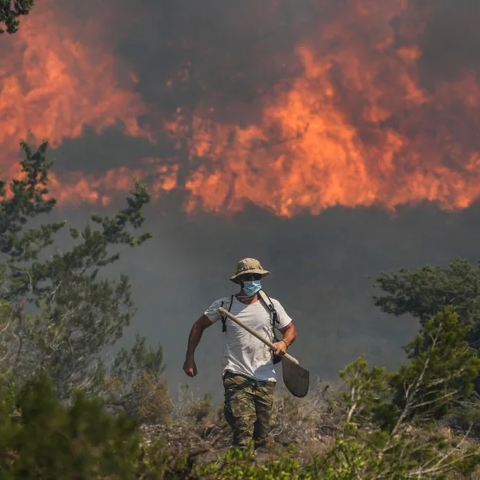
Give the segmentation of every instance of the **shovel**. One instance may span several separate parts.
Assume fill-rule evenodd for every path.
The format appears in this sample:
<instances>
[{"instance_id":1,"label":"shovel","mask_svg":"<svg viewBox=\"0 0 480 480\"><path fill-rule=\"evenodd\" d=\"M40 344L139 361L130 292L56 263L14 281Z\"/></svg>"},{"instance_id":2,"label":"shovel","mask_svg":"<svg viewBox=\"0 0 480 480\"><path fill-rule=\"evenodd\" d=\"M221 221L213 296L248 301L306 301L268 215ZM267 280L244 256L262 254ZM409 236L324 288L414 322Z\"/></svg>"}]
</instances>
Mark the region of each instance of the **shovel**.
<instances>
[{"instance_id":1,"label":"shovel","mask_svg":"<svg viewBox=\"0 0 480 480\"><path fill-rule=\"evenodd\" d=\"M283 382L292 395L300 398L307 395L309 387L309 372L300 365L298 360L286 352L282 357ZM246 330L269 347L274 352L276 348L273 343L265 339L255 331L249 327L245 325L233 315L222 307L219 307L219 311L241 327Z\"/></svg>"}]
</instances>

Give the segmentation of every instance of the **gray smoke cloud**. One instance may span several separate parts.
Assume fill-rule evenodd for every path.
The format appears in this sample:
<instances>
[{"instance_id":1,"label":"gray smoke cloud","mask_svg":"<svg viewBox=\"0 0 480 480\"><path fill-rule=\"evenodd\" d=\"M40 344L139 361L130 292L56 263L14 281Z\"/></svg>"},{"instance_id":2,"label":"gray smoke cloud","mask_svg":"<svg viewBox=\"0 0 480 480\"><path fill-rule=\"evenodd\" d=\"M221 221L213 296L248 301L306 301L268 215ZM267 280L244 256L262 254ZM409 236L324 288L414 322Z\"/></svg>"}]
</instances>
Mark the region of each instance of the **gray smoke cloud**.
<instances>
[{"instance_id":1,"label":"gray smoke cloud","mask_svg":"<svg viewBox=\"0 0 480 480\"><path fill-rule=\"evenodd\" d=\"M423 57L420 65L422 76L426 85L430 86L441 80L454 80L467 70L474 71L477 75L480 71L480 33L477 27L480 16L480 4L474 0L465 0L437 2L432 0L426 2L416 1L415 4L427 9L430 13L428 22L426 26L422 40L422 46Z\"/></svg>"},{"instance_id":2,"label":"gray smoke cloud","mask_svg":"<svg viewBox=\"0 0 480 480\"><path fill-rule=\"evenodd\" d=\"M181 371L190 325L214 299L235 292L228 279L240 257L255 256L273 273L264 283L268 293L282 302L295 321L300 335L291 350L314 375L332 379L346 363L364 354L371 363L394 368L403 357L402 348L419 326L413 319L387 317L374 308L371 301L373 277L383 270L448 263L455 255L477 260L480 210L476 205L459 213L447 213L430 204L400 209L394 218L382 210L333 208L317 216L302 214L289 219L280 218L251 205L232 217L203 213L190 217L182 212L183 191L179 190L147 208L147 227L155 237L132 255L127 250L121 261L111 270L111 274L126 273L131 277L138 314L121 343L129 346L136 331L146 336L151 344L163 343L167 367L166 376L173 394L178 383L187 383L202 393L210 392L220 399L220 367L223 339L219 324L206 331L198 350L197 363L201 374L191 381ZM293 52L299 39L317 29L320 13L324 23L348 2L318 2L264 1L225 2L218 0L190 1L119 0L95 11L105 24L101 39L130 64L140 79L137 89L151 111L172 112L179 106L195 107L201 102L217 107L216 119L242 125L258 115L259 102L281 78L288 80L299 68ZM426 4L434 9L422 38L421 80L428 86L457 76L466 68L478 69L480 7L475 1L451 0ZM86 128L80 139L67 139L52 153L59 173L80 169L86 173L100 173L109 168L137 165L144 156L167 156L172 147L166 141L153 144L124 136L117 125L100 135ZM188 62L196 62L197 81L171 95L163 86ZM57 5L66 17L90 19L98 2L70 0ZM62 207L58 213L76 224L86 219L90 207ZM239 106L233 111L222 107L226 102ZM420 2L412 2L412 8L420 8Z\"/></svg>"},{"instance_id":3,"label":"gray smoke cloud","mask_svg":"<svg viewBox=\"0 0 480 480\"><path fill-rule=\"evenodd\" d=\"M127 273L131 278L138 314L121 343L126 346L130 345L136 330L146 336L151 344L162 343L167 365L166 376L173 394L179 384L188 384L200 393L212 393L217 401L221 396L220 369L223 340L220 325L215 325L206 331L197 352L198 378L188 380L181 370L184 357L187 337L192 323L214 299L236 292L235 287L228 279L240 257L255 255L273 272L265 281L265 290L282 302L295 321L299 332L298 342L290 349L314 375L335 381L338 372L344 365L363 354L371 364L395 368L404 357L401 347L411 339L418 327L416 320L409 318L394 318L380 313L372 304L372 279L380 272L405 266L412 268L426 264L445 265L455 256L461 256L475 262L478 256L479 224L480 210L477 205L457 214L442 212L430 205L402 209L395 219L377 209L331 209L316 217L308 215L282 219L253 207L229 219L204 213L191 219L166 205L161 216L157 204L147 208L147 226L154 234L154 238L132 253L126 250L120 262L111 270L111 274ZM74 222L82 222L88 213L61 208L62 215Z\"/></svg>"}]
</instances>

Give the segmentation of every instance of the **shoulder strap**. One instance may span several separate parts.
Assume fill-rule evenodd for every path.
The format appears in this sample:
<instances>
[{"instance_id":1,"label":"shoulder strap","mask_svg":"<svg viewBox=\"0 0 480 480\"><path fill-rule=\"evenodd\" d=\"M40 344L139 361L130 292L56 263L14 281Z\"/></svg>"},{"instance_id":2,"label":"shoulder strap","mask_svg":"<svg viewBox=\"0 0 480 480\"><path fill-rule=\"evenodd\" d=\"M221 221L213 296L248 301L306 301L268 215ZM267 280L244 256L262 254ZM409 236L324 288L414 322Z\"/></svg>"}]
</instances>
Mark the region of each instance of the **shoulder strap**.
<instances>
[{"instance_id":1,"label":"shoulder strap","mask_svg":"<svg viewBox=\"0 0 480 480\"><path fill-rule=\"evenodd\" d=\"M279 323L278 316L278 315L274 306L273 303L268 295L262 290L258 291L259 297L262 302L267 308L271 314L272 318L272 327L275 327L275 323Z\"/></svg>"},{"instance_id":2,"label":"shoulder strap","mask_svg":"<svg viewBox=\"0 0 480 480\"><path fill-rule=\"evenodd\" d=\"M226 333L226 316L222 315L221 314L222 324L222 332ZM230 301L229 304L227 311L230 312L233 303L234 295L231 295ZM225 302L222 301L222 302L221 306L224 307Z\"/></svg>"},{"instance_id":3,"label":"shoulder strap","mask_svg":"<svg viewBox=\"0 0 480 480\"><path fill-rule=\"evenodd\" d=\"M261 289L258 293L261 301L271 314L272 322L272 328L274 328L276 323L279 323L278 316L277 312L269 296ZM222 323L222 332L226 333L226 316L221 315ZM230 301L228 306L227 311L230 312L233 304L234 295L231 295ZM222 300L221 307L225 308L225 302Z\"/></svg>"}]
</instances>

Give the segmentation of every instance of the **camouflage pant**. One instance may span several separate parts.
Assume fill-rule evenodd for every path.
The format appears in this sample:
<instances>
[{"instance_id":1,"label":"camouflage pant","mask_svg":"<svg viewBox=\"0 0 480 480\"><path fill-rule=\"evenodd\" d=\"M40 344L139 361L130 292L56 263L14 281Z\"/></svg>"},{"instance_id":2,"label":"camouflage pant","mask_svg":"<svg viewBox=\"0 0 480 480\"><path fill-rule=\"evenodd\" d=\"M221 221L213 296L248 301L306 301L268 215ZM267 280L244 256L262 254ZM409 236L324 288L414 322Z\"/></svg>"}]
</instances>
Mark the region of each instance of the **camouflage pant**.
<instances>
[{"instance_id":1,"label":"camouflage pant","mask_svg":"<svg viewBox=\"0 0 480 480\"><path fill-rule=\"evenodd\" d=\"M273 398L275 382L267 382L254 380L241 375L237 375L230 372L226 372L223 379L225 394L225 399L224 412L226 420L233 430L233 446L246 447L252 440L258 445L265 441L270 429L270 420L273 403Z\"/></svg>"}]
</instances>

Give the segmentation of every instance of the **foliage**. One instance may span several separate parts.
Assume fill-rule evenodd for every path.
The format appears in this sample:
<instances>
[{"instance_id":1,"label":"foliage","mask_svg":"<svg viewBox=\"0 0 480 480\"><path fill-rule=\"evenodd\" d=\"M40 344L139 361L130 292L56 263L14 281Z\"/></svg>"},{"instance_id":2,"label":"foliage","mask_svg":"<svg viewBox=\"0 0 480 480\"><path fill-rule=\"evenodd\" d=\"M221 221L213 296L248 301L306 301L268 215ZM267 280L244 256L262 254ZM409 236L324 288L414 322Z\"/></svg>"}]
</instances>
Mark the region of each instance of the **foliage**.
<instances>
[{"instance_id":1,"label":"foliage","mask_svg":"<svg viewBox=\"0 0 480 480\"><path fill-rule=\"evenodd\" d=\"M0 426L0 470L2 479L27 478L42 478L47 479L70 478L96 479L107 477L121 479L133 478L138 454L138 437L135 424L124 416L112 417L105 412L100 401L96 399L90 399L80 393L76 394L71 408L67 409L56 399L55 391L45 377L39 377L25 384L17 396L7 395L4 387Z\"/></svg>"},{"instance_id":2,"label":"foliage","mask_svg":"<svg viewBox=\"0 0 480 480\"><path fill-rule=\"evenodd\" d=\"M195 471L199 478L211 480L237 479L248 480L313 480L319 478L324 478L319 476L320 472L319 463L315 460L309 462L303 463L297 458L293 449L287 454L279 456L274 460L265 463L261 465L255 463L255 458L252 450L243 451L233 448L231 448L215 462L211 462Z\"/></svg>"},{"instance_id":3,"label":"foliage","mask_svg":"<svg viewBox=\"0 0 480 480\"><path fill-rule=\"evenodd\" d=\"M409 420L422 421L439 419L450 413L452 406L458 404L471 396L473 388L473 381L478 376L480 369L480 361L475 352L468 344L466 339L472 327L460 322L458 315L450 309L446 309L427 321L412 342L407 345L405 349L411 359L410 363L401 367L392 377L391 383L396 389L396 402Z\"/></svg>"},{"instance_id":4,"label":"foliage","mask_svg":"<svg viewBox=\"0 0 480 480\"><path fill-rule=\"evenodd\" d=\"M0 298L0 338L2 338L2 341L0 341L0 370L1 372L1 367L10 355L10 350L9 346L12 339L13 338L10 331L10 325L12 321L13 311L12 307L9 302L3 301Z\"/></svg>"},{"instance_id":5,"label":"foliage","mask_svg":"<svg viewBox=\"0 0 480 480\"><path fill-rule=\"evenodd\" d=\"M374 303L384 312L398 316L409 314L419 319L422 324L432 317L440 310L446 307L450 308L458 314L461 320L472 325L472 329L469 333L469 342L479 350L478 336L480 329L480 267L472 264L464 259L454 259L447 268L426 266L413 271L403 268L396 272L381 273L375 282L375 286L381 290L380 294L374 296Z\"/></svg>"},{"instance_id":6,"label":"foliage","mask_svg":"<svg viewBox=\"0 0 480 480\"><path fill-rule=\"evenodd\" d=\"M18 17L28 15L34 5L34 0L0 0L0 34L5 33L5 31L10 34L17 32L20 22ZM5 24L6 30L2 28L2 24Z\"/></svg>"},{"instance_id":7,"label":"foliage","mask_svg":"<svg viewBox=\"0 0 480 480\"><path fill-rule=\"evenodd\" d=\"M108 406L120 406L128 413L136 417L145 423L161 423L168 422L173 408L173 404L169 395L166 383L163 379L162 375L166 367L163 362L163 349L159 343L156 350L146 346L146 338L137 334L135 344L129 352L123 347L115 358L112 366L98 390L107 400Z\"/></svg>"},{"instance_id":8,"label":"foliage","mask_svg":"<svg viewBox=\"0 0 480 480\"><path fill-rule=\"evenodd\" d=\"M480 370L480 361L465 339L467 326L461 323L455 313L447 309L425 323L424 327L415 340L407 346L407 350L416 350L415 356L409 363L402 365L398 372L389 373L385 369L376 367L370 370L362 357L342 370L341 375L348 388L343 397L346 407L344 431L337 438L335 445L328 455L323 478L355 479L392 478L440 478L452 470L472 471L480 461L478 449L465 446L468 432L454 445L437 432L434 421L442 419L463 399L469 399L474 381Z\"/></svg>"},{"instance_id":9,"label":"foliage","mask_svg":"<svg viewBox=\"0 0 480 480\"><path fill-rule=\"evenodd\" d=\"M480 265L475 265L464 259L456 258L446 267L433 267L428 265L413 271L403 268L396 272L383 273L375 280L375 286L381 290L380 294L374 296L374 303L384 312L399 316L407 314L419 319L421 325L425 323L440 310L447 307L458 314L460 319L471 326L466 335L469 345L477 350L477 354L480 358ZM480 393L480 377L475 380L475 390ZM411 356L417 354L414 348L406 352Z\"/></svg>"},{"instance_id":10,"label":"foliage","mask_svg":"<svg viewBox=\"0 0 480 480\"><path fill-rule=\"evenodd\" d=\"M193 480L197 480L193 475L193 466L187 454L182 454L172 455L167 446L163 438L159 438L149 446L142 447L137 466L137 478L144 480L182 480L186 479Z\"/></svg>"},{"instance_id":11,"label":"foliage","mask_svg":"<svg viewBox=\"0 0 480 480\"><path fill-rule=\"evenodd\" d=\"M138 374L138 372L143 372L159 377L164 371L166 367L163 362L163 350L161 344L159 343L156 350L146 346L146 338L137 334L134 345L130 352L122 348L112 364L111 375L120 378L125 383L131 382Z\"/></svg>"},{"instance_id":12,"label":"foliage","mask_svg":"<svg viewBox=\"0 0 480 480\"><path fill-rule=\"evenodd\" d=\"M27 377L39 369L47 373L54 381L59 398L68 398L73 388L81 387L94 390L101 380L105 371L101 354L118 340L134 314L134 310L128 278L123 275L116 281L101 276L106 267L121 258L119 252L111 252L111 246L139 246L151 236L148 232L137 236L130 232L140 228L144 222L142 209L150 200L145 186L137 183L126 200L127 206L111 217L104 217L94 214L83 229L70 228L72 247L64 252L57 248L48 253L55 244L55 234L66 225L64 221L45 223L35 228L26 227L40 215L51 213L57 202L48 195L48 175L52 164L47 162L45 157L48 145L45 141L34 154L27 144L21 143L26 157L21 161L21 177L11 181L7 193L5 180L0 183L0 249L4 262L0 265L2 288L1 297L13 306L7 337L2 338L1 348L8 351L7 359L2 366L3 372L14 375L17 380Z\"/></svg>"},{"instance_id":13,"label":"foliage","mask_svg":"<svg viewBox=\"0 0 480 480\"><path fill-rule=\"evenodd\" d=\"M132 395L135 400L135 406L132 413L143 422L158 424L168 422L173 406L169 396L166 382L155 378L151 374L144 372L136 379L133 385Z\"/></svg>"},{"instance_id":14,"label":"foliage","mask_svg":"<svg viewBox=\"0 0 480 480\"><path fill-rule=\"evenodd\" d=\"M186 455L171 456L161 438L148 447L142 444L137 422L123 413L113 416L107 413L102 399L87 396L81 392L76 392L69 408L57 400L54 387L46 377L42 375L29 380L17 393L15 386L2 383L0 389L0 477L6 480L22 478L98 480L103 479L117 480L137 478L147 480L178 479L185 478L191 466L187 465Z\"/></svg>"}]
</instances>

